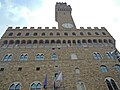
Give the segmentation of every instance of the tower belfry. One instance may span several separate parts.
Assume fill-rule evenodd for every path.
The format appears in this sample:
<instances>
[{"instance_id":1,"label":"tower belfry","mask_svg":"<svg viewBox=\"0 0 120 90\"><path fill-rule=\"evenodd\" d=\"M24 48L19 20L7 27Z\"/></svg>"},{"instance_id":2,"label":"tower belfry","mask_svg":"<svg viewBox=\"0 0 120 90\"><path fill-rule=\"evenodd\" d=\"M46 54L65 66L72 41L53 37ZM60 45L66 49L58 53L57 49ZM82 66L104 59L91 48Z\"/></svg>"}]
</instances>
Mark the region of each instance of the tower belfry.
<instances>
[{"instance_id":1,"label":"tower belfry","mask_svg":"<svg viewBox=\"0 0 120 90\"><path fill-rule=\"evenodd\" d=\"M66 3L57 2L55 8L55 19L58 23L58 28L61 29L76 29L76 27L73 19L71 14L72 10L71 6L70 5L66 5L68 4Z\"/></svg>"}]
</instances>

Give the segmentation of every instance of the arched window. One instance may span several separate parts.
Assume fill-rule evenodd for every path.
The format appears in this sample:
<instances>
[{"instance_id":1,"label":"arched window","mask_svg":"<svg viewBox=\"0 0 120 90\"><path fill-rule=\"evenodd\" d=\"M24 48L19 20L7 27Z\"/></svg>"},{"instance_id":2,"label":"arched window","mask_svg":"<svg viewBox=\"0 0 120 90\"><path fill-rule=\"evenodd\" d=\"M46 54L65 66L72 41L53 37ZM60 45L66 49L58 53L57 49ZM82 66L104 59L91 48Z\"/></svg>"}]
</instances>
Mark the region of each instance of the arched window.
<instances>
[{"instance_id":1,"label":"arched window","mask_svg":"<svg viewBox=\"0 0 120 90\"><path fill-rule=\"evenodd\" d=\"M33 35L36 36L37 36L37 35L36 31Z\"/></svg>"},{"instance_id":2,"label":"arched window","mask_svg":"<svg viewBox=\"0 0 120 90\"><path fill-rule=\"evenodd\" d=\"M23 40L22 39L21 44L26 44L26 42L27 41Z\"/></svg>"},{"instance_id":3,"label":"arched window","mask_svg":"<svg viewBox=\"0 0 120 90\"><path fill-rule=\"evenodd\" d=\"M100 43L102 43L102 40L100 39L97 41Z\"/></svg>"},{"instance_id":4,"label":"arched window","mask_svg":"<svg viewBox=\"0 0 120 90\"><path fill-rule=\"evenodd\" d=\"M42 36L45 36L45 33L42 33Z\"/></svg>"},{"instance_id":5,"label":"arched window","mask_svg":"<svg viewBox=\"0 0 120 90\"><path fill-rule=\"evenodd\" d=\"M42 90L42 86L40 82L37 81L33 82L30 86L30 90Z\"/></svg>"},{"instance_id":6,"label":"arched window","mask_svg":"<svg viewBox=\"0 0 120 90\"><path fill-rule=\"evenodd\" d=\"M15 82L13 83L9 86L9 90L21 90L21 84L19 82Z\"/></svg>"},{"instance_id":7,"label":"arched window","mask_svg":"<svg viewBox=\"0 0 120 90\"><path fill-rule=\"evenodd\" d=\"M16 44L20 44L20 40L16 40L15 43Z\"/></svg>"},{"instance_id":8,"label":"arched window","mask_svg":"<svg viewBox=\"0 0 120 90\"><path fill-rule=\"evenodd\" d=\"M44 60L44 56L41 52L41 54L37 54L36 56L36 60L40 61L43 60Z\"/></svg>"},{"instance_id":9,"label":"arched window","mask_svg":"<svg viewBox=\"0 0 120 90\"><path fill-rule=\"evenodd\" d=\"M33 41L29 40L28 39L27 44L32 44L32 42Z\"/></svg>"},{"instance_id":10,"label":"arched window","mask_svg":"<svg viewBox=\"0 0 120 90\"><path fill-rule=\"evenodd\" d=\"M39 41L35 40L34 39L33 44L37 44L38 42Z\"/></svg>"},{"instance_id":11,"label":"arched window","mask_svg":"<svg viewBox=\"0 0 120 90\"><path fill-rule=\"evenodd\" d=\"M76 44L76 40L73 40L72 43L75 44Z\"/></svg>"},{"instance_id":12,"label":"arched window","mask_svg":"<svg viewBox=\"0 0 120 90\"><path fill-rule=\"evenodd\" d=\"M95 35L99 35L99 33L97 32L95 32Z\"/></svg>"},{"instance_id":13,"label":"arched window","mask_svg":"<svg viewBox=\"0 0 120 90\"><path fill-rule=\"evenodd\" d=\"M118 72L120 72L120 65L116 64L114 67L114 69Z\"/></svg>"},{"instance_id":14,"label":"arched window","mask_svg":"<svg viewBox=\"0 0 120 90\"><path fill-rule=\"evenodd\" d=\"M95 39L93 39L93 43L97 43L97 40Z\"/></svg>"},{"instance_id":15,"label":"arched window","mask_svg":"<svg viewBox=\"0 0 120 90\"><path fill-rule=\"evenodd\" d=\"M11 40L10 39L9 44L14 44L14 42L15 41Z\"/></svg>"},{"instance_id":16,"label":"arched window","mask_svg":"<svg viewBox=\"0 0 120 90\"><path fill-rule=\"evenodd\" d=\"M91 35L90 31L89 33L88 31L88 35Z\"/></svg>"},{"instance_id":17,"label":"arched window","mask_svg":"<svg viewBox=\"0 0 120 90\"><path fill-rule=\"evenodd\" d=\"M104 35L106 35L106 33L104 32L101 33Z\"/></svg>"},{"instance_id":18,"label":"arched window","mask_svg":"<svg viewBox=\"0 0 120 90\"><path fill-rule=\"evenodd\" d=\"M60 33L58 31L56 35L59 36L60 36Z\"/></svg>"},{"instance_id":19,"label":"arched window","mask_svg":"<svg viewBox=\"0 0 120 90\"><path fill-rule=\"evenodd\" d=\"M68 40L68 44L71 44L71 40Z\"/></svg>"},{"instance_id":20,"label":"arched window","mask_svg":"<svg viewBox=\"0 0 120 90\"><path fill-rule=\"evenodd\" d=\"M88 39L88 43L92 43L92 40L90 39Z\"/></svg>"},{"instance_id":21,"label":"arched window","mask_svg":"<svg viewBox=\"0 0 120 90\"><path fill-rule=\"evenodd\" d=\"M21 36L21 35L20 31L17 35L17 36Z\"/></svg>"},{"instance_id":22,"label":"arched window","mask_svg":"<svg viewBox=\"0 0 120 90\"><path fill-rule=\"evenodd\" d=\"M49 35L52 36L53 36L53 35L52 31Z\"/></svg>"},{"instance_id":23,"label":"arched window","mask_svg":"<svg viewBox=\"0 0 120 90\"><path fill-rule=\"evenodd\" d=\"M112 40L109 39L109 43L113 44Z\"/></svg>"},{"instance_id":24,"label":"arched window","mask_svg":"<svg viewBox=\"0 0 120 90\"><path fill-rule=\"evenodd\" d=\"M77 85L77 90L86 90L84 83L81 81L79 81Z\"/></svg>"},{"instance_id":25,"label":"arched window","mask_svg":"<svg viewBox=\"0 0 120 90\"><path fill-rule=\"evenodd\" d=\"M8 54L4 56L3 61L11 61L12 59L12 54Z\"/></svg>"},{"instance_id":26,"label":"arched window","mask_svg":"<svg viewBox=\"0 0 120 90\"><path fill-rule=\"evenodd\" d=\"M6 40L4 40L3 44L8 44L8 41Z\"/></svg>"},{"instance_id":27,"label":"arched window","mask_svg":"<svg viewBox=\"0 0 120 90\"><path fill-rule=\"evenodd\" d=\"M55 44L55 40L51 40L51 44Z\"/></svg>"},{"instance_id":28,"label":"arched window","mask_svg":"<svg viewBox=\"0 0 120 90\"><path fill-rule=\"evenodd\" d=\"M63 44L66 44L66 40L63 40Z\"/></svg>"},{"instance_id":29,"label":"arched window","mask_svg":"<svg viewBox=\"0 0 120 90\"><path fill-rule=\"evenodd\" d=\"M11 34L10 32L8 36L12 36L13 35L12 31Z\"/></svg>"},{"instance_id":30,"label":"arched window","mask_svg":"<svg viewBox=\"0 0 120 90\"><path fill-rule=\"evenodd\" d=\"M43 44L44 43L43 40L39 40L39 44Z\"/></svg>"},{"instance_id":31,"label":"arched window","mask_svg":"<svg viewBox=\"0 0 120 90\"><path fill-rule=\"evenodd\" d=\"M29 36L29 33L26 33L25 36Z\"/></svg>"},{"instance_id":32,"label":"arched window","mask_svg":"<svg viewBox=\"0 0 120 90\"><path fill-rule=\"evenodd\" d=\"M108 40L104 39L104 43L107 43L107 41Z\"/></svg>"},{"instance_id":33,"label":"arched window","mask_svg":"<svg viewBox=\"0 0 120 90\"><path fill-rule=\"evenodd\" d=\"M82 32L80 32L80 35L84 35L84 33Z\"/></svg>"},{"instance_id":34,"label":"arched window","mask_svg":"<svg viewBox=\"0 0 120 90\"><path fill-rule=\"evenodd\" d=\"M105 79L105 82L109 90L119 90L119 88L117 84L112 78L108 77Z\"/></svg>"},{"instance_id":35,"label":"arched window","mask_svg":"<svg viewBox=\"0 0 120 90\"><path fill-rule=\"evenodd\" d=\"M106 72L108 72L108 70L106 66L105 65L101 65L100 68L103 73Z\"/></svg>"},{"instance_id":36,"label":"arched window","mask_svg":"<svg viewBox=\"0 0 120 90\"><path fill-rule=\"evenodd\" d=\"M98 60L102 59L102 57L98 52L94 52L93 54L93 58L96 60Z\"/></svg>"},{"instance_id":37,"label":"arched window","mask_svg":"<svg viewBox=\"0 0 120 90\"><path fill-rule=\"evenodd\" d=\"M71 34L74 36L77 34L74 32Z\"/></svg>"},{"instance_id":38,"label":"arched window","mask_svg":"<svg viewBox=\"0 0 120 90\"><path fill-rule=\"evenodd\" d=\"M28 55L26 54L21 54L20 59L20 61L27 61L28 59Z\"/></svg>"},{"instance_id":39,"label":"arched window","mask_svg":"<svg viewBox=\"0 0 120 90\"><path fill-rule=\"evenodd\" d=\"M49 44L49 40L45 40L45 44Z\"/></svg>"},{"instance_id":40,"label":"arched window","mask_svg":"<svg viewBox=\"0 0 120 90\"><path fill-rule=\"evenodd\" d=\"M86 43L86 40L84 39L83 38L82 43Z\"/></svg>"},{"instance_id":41,"label":"arched window","mask_svg":"<svg viewBox=\"0 0 120 90\"><path fill-rule=\"evenodd\" d=\"M76 41L78 42L76 43L81 44L81 41L79 40Z\"/></svg>"},{"instance_id":42,"label":"arched window","mask_svg":"<svg viewBox=\"0 0 120 90\"><path fill-rule=\"evenodd\" d=\"M66 32L63 34L66 36L68 36L68 33Z\"/></svg>"},{"instance_id":43,"label":"arched window","mask_svg":"<svg viewBox=\"0 0 120 90\"><path fill-rule=\"evenodd\" d=\"M56 43L59 44L61 43L61 40L57 40Z\"/></svg>"},{"instance_id":44,"label":"arched window","mask_svg":"<svg viewBox=\"0 0 120 90\"><path fill-rule=\"evenodd\" d=\"M58 60L58 57L56 53L52 53L51 58L51 60Z\"/></svg>"}]
</instances>

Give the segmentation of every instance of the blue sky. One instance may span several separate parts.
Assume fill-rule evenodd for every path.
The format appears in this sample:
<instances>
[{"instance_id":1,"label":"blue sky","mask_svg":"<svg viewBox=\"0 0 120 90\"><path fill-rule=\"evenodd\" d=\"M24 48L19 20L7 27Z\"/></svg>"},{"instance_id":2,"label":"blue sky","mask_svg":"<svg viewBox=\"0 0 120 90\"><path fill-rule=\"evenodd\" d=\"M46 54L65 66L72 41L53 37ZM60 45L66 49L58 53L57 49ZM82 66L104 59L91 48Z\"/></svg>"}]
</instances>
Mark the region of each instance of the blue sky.
<instances>
[{"instance_id":1,"label":"blue sky","mask_svg":"<svg viewBox=\"0 0 120 90\"><path fill-rule=\"evenodd\" d=\"M66 2L72 6L72 15L74 20L77 27L77 28L82 27L106 27L108 31L112 34L112 36L116 39L117 47L119 50L120 52L120 39L119 41L120 35L119 36L120 28L120 0L0 0L0 37L2 36L8 26L16 27L19 26L22 28L24 26L31 27L29 26L40 27L48 27L52 28L53 27L57 27L57 23L55 21L55 11L54 13L55 7L55 3L58 2Z\"/></svg>"}]
</instances>

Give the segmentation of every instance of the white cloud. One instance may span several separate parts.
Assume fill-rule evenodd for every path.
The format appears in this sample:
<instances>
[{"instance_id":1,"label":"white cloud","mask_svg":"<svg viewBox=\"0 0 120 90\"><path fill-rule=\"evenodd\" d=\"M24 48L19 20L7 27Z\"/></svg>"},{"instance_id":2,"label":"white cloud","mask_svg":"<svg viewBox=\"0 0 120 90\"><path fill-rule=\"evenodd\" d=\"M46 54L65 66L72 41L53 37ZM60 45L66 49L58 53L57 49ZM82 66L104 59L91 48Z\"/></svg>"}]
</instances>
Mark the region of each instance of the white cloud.
<instances>
[{"instance_id":1,"label":"white cloud","mask_svg":"<svg viewBox=\"0 0 120 90\"><path fill-rule=\"evenodd\" d=\"M2 6L1 2L0 1L0 10Z\"/></svg>"}]
</instances>

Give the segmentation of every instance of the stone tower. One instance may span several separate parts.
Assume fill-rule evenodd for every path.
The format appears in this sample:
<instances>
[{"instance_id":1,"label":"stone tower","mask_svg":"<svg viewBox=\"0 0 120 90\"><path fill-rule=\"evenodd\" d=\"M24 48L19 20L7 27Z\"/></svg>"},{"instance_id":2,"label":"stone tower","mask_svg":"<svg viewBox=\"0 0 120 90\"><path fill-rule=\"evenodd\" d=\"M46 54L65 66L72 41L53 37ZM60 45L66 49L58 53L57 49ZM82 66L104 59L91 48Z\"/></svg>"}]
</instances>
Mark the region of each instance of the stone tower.
<instances>
[{"instance_id":1,"label":"stone tower","mask_svg":"<svg viewBox=\"0 0 120 90\"><path fill-rule=\"evenodd\" d=\"M71 15L72 8L65 3L56 3L55 10L55 19L58 23L58 30L55 26L51 29L48 27L43 28L39 26L36 30L33 26L29 28L25 27L22 28L18 27L15 28L9 27L1 38L0 41L0 90L120 90L120 55L119 51L115 48L115 40L110 34L105 27L97 28L99 27L90 28L92 27L86 27L88 28L81 27L77 29Z\"/></svg>"}]
</instances>

